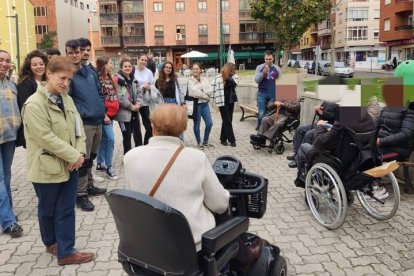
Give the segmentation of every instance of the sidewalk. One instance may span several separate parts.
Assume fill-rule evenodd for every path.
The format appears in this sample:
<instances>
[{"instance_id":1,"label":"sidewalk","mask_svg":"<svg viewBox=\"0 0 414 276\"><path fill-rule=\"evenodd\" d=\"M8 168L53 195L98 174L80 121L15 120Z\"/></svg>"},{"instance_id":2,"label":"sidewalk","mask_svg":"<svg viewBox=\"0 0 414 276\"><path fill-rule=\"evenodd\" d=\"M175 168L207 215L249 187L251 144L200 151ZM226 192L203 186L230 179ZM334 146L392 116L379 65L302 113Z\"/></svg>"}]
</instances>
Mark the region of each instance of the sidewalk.
<instances>
[{"instance_id":1,"label":"sidewalk","mask_svg":"<svg viewBox=\"0 0 414 276\"><path fill-rule=\"evenodd\" d=\"M280 247L288 262L288 275L387 275L414 275L414 197L403 195L400 209L394 218L385 222L380 222L368 216L357 200L349 211L344 225L336 231L329 231L318 224L305 204L303 189L293 187L293 180L297 170L288 168L286 157L291 151L291 144L287 144L284 155L268 154L267 150L254 150L249 141L249 135L254 132L255 120L249 119L243 122L239 121L241 114L237 109L234 118L234 128L237 141L237 148L220 146L219 139L221 120L217 111L213 113L214 124L210 141L215 147L205 151L211 163L219 156L229 154L238 157L246 170L263 175L269 180L267 212L261 220L250 219L250 230ZM117 259L118 235L112 216L105 198L101 196L90 198L96 207L95 211L89 212L76 211L76 248L80 250L89 250L98 254L93 262L78 265L58 266L56 258L45 252L45 248L40 238L37 215L37 200L32 185L28 183L25 174L25 149L18 148L14 159L12 181L14 209L24 230L24 236L13 240L7 235L0 234L0 276L14 275L21 276L30 275L37 276L50 275L113 276L126 275ZM122 137L119 130L118 124L114 124L116 141L114 156L114 168L121 178L116 181L107 181L96 185L109 189L125 187L122 159ZM188 146L195 146L191 120L184 137Z\"/></svg>"}]
</instances>

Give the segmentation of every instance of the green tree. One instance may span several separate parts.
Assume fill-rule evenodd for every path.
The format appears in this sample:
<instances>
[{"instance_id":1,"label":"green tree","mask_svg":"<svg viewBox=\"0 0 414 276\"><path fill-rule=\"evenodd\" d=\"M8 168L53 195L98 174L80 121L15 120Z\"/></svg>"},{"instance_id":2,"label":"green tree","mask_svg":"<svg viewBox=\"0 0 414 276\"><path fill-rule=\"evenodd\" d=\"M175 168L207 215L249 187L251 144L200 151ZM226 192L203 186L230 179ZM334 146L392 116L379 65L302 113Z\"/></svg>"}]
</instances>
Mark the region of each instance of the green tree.
<instances>
[{"instance_id":1,"label":"green tree","mask_svg":"<svg viewBox=\"0 0 414 276\"><path fill-rule=\"evenodd\" d=\"M40 49L45 50L49 49L54 47L55 44L54 39L57 34L55 33L57 32L49 32L44 34L39 46Z\"/></svg>"},{"instance_id":2,"label":"green tree","mask_svg":"<svg viewBox=\"0 0 414 276\"><path fill-rule=\"evenodd\" d=\"M284 60L283 64L286 64L290 52L290 48L297 43L299 39L311 24L318 23L328 18L329 17L332 6L331 0L258 0L250 2L251 10L251 16L256 19L264 21L269 25L270 25L275 36L275 47L277 51L281 46L284 50Z\"/></svg>"}]
</instances>

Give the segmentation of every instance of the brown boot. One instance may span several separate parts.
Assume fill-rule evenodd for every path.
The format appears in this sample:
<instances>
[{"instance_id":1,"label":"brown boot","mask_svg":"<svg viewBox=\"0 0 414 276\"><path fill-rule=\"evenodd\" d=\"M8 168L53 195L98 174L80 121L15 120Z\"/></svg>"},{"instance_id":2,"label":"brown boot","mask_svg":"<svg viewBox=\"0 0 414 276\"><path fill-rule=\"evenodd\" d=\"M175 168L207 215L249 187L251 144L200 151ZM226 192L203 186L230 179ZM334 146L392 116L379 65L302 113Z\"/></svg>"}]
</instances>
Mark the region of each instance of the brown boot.
<instances>
[{"instance_id":1,"label":"brown boot","mask_svg":"<svg viewBox=\"0 0 414 276\"><path fill-rule=\"evenodd\" d=\"M46 252L47 252L55 256L57 255L57 245L56 243L49 246L46 246Z\"/></svg>"},{"instance_id":2,"label":"brown boot","mask_svg":"<svg viewBox=\"0 0 414 276\"><path fill-rule=\"evenodd\" d=\"M63 258L59 258L58 260L58 264L61 265L79 264L88 262L94 259L95 254L90 252L81 252L75 251L73 254Z\"/></svg>"}]
</instances>

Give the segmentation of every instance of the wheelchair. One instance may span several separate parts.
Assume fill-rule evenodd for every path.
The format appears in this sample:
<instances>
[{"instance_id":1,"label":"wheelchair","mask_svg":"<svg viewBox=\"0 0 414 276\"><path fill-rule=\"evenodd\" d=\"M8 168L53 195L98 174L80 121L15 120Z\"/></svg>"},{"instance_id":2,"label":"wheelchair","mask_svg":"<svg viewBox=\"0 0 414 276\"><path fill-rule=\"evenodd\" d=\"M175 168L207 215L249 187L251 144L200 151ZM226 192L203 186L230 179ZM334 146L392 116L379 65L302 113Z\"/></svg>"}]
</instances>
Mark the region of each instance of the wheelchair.
<instances>
[{"instance_id":1,"label":"wheelchair","mask_svg":"<svg viewBox=\"0 0 414 276\"><path fill-rule=\"evenodd\" d=\"M283 154L285 149L284 143L293 143L293 132L300 126L300 121L298 116L288 116L286 120L278 129L274 138L270 139L263 135L250 135L250 142L255 150L258 150L262 148L269 148L268 152L271 154L274 150L278 156L279 155ZM269 145L265 145L268 139L270 141ZM291 139L284 133L288 132Z\"/></svg>"},{"instance_id":2,"label":"wheelchair","mask_svg":"<svg viewBox=\"0 0 414 276\"><path fill-rule=\"evenodd\" d=\"M261 176L246 172L242 167L240 161L231 156L222 156L215 161L213 167L221 183L231 193L230 208L231 218L227 219L202 235L202 250L197 253L191 230L186 219L180 212L149 196L138 192L121 189L116 189L105 194L114 218L119 235L120 241L118 249L118 258L124 269L130 275L153 276L157 275L212 276L220 275L243 276L257 275L270 276L276 275L285 276L287 271L286 261L280 254L280 249L276 246L267 243L263 243L259 257L244 272L232 268L232 261L242 248L246 248L260 238L247 232L249 225L248 217L261 218L266 211L267 193L267 180Z\"/></svg>"},{"instance_id":3,"label":"wheelchair","mask_svg":"<svg viewBox=\"0 0 414 276\"><path fill-rule=\"evenodd\" d=\"M362 172L366 170L381 165L380 159L376 156L374 142L370 142L368 146L364 145L361 140L369 140L374 141L376 136L374 132L362 133L356 133L349 128L345 128L340 139L337 152L333 155L329 155L315 150L310 155L307 166L305 166L305 200L313 215L320 224L327 228L332 230L337 229L343 225L349 206L354 202L354 192L362 206L370 216L380 221L387 220L393 217L397 211L400 203L400 193L398 183L392 171L383 177L375 178ZM386 189L386 197L380 197L374 193L378 187ZM310 167L309 171L306 167Z\"/></svg>"}]
</instances>

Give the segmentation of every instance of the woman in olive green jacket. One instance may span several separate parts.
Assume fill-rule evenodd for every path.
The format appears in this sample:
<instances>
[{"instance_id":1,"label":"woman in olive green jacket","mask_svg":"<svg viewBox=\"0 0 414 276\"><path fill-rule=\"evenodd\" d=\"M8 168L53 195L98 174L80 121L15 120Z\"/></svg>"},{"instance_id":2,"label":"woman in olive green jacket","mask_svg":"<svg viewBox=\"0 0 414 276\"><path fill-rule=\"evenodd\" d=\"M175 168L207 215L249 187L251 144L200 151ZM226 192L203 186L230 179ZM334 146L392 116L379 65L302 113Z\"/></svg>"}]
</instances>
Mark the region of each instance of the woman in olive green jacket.
<instances>
[{"instance_id":1,"label":"woman in olive green jacket","mask_svg":"<svg viewBox=\"0 0 414 276\"><path fill-rule=\"evenodd\" d=\"M56 57L47 64L47 75L48 81L46 87L38 86L37 92L28 99L23 107L22 112L27 149L27 171L29 180L33 183L36 194L39 200L38 207L38 214L41 237L47 252L57 256L59 265L75 264L87 262L93 259L94 253L80 253L74 249L75 237L75 209L78 175L78 171L84 160L83 156L86 151L85 138L82 122L71 97L66 94L68 88L73 75L73 69L71 63L63 57Z\"/></svg>"}]
</instances>

